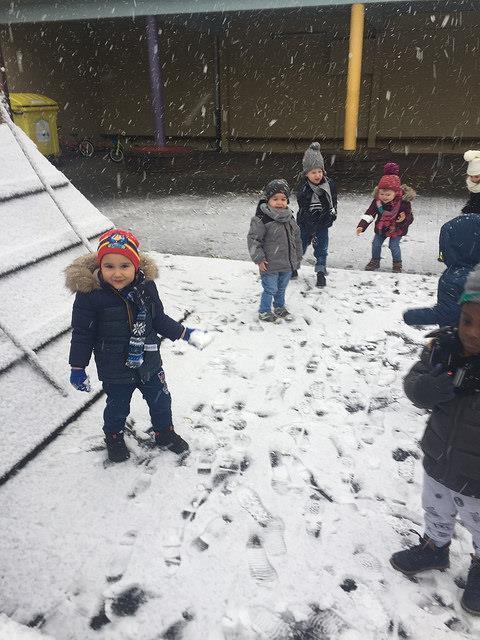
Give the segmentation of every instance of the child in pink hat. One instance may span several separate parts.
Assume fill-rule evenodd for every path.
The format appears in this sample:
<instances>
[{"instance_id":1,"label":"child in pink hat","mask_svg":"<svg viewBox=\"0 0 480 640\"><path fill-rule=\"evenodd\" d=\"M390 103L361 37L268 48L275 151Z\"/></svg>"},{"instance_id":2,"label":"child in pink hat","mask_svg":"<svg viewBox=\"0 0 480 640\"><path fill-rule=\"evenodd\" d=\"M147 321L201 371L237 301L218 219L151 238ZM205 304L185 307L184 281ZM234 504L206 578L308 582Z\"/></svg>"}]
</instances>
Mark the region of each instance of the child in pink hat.
<instances>
[{"instance_id":1,"label":"child in pink hat","mask_svg":"<svg viewBox=\"0 0 480 640\"><path fill-rule=\"evenodd\" d=\"M375 233L372 245L372 256L370 262L366 265L365 270L374 271L380 268L381 250L385 239L389 237L389 247L392 254L393 264L392 271L399 274L402 270L402 260L400 246L401 238L408 233L408 228L413 221L413 217L411 209L411 202L415 196L415 191L406 185L402 185L399 176L399 165L393 162L385 164L383 174L375 190L373 201L357 225L356 234L360 236L375 219Z\"/></svg>"}]
</instances>

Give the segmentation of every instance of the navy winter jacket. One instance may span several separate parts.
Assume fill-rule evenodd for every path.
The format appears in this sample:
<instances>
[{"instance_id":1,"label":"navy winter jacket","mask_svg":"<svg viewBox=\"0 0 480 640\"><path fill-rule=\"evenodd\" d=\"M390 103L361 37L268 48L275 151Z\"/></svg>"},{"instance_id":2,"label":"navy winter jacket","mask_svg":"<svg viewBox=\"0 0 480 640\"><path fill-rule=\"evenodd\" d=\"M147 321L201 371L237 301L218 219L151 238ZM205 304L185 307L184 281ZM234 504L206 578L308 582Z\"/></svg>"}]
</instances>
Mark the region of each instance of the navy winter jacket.
<instances>
[{"instance_id":1,"label":"navy winter jacket","mask_svg":"<svg viewBox=\"0 0 480 640\"><path fill-rule=\"evenodd\" d=\"M325 176L324 179L329 185L332 198L331 205L327 195L324 191L320 197L320 201L322 206L320 210L312 212L310 208L313 191L307 179L303 178L297 191L297 200L299 208L297 215L297 222L301 229L314 233L319 229L331 227L336 217L337 207L337 191L335 183L333 180Z\"/></svg>"},{"instance_id":2,"label":"navy winter jacket","mask_svg":"<svg viewBox=\"0 0 480 640\"><path fill-rule=\"evenodd\" d=\"M440 259L446 264L447 268L439 279L437 294L437 304L431 308L409 309L404 314L404 321L409 325L422 325L457 326L460 315L459 299L463 291L466 279L471 270L480 262L480 214L462 214L445 223L441 228L439 241Z\"/></svg>"},{"instance_id":3,"label":"navy winter jacket","mask_svg":"<svg viewBox=\"0 0 480 640\"><path fill-rule=\"evenodd\" d=\"M159 350L160 342L158 334L173 340L179 339L185 328L165 313L153 279L157 276L157 267L147 256L141 255L140 267L146 276L145 286L146 316L144 363L137 369L132 369L126 366L132 325L136 315L136 308L111 286L98 279L95 255L91 254L77 259L66 271L67 287L76 294L72 316L72 334L69 361L71 366L84 368L88 365L93 351L99 379L106 383L125 384L136 383L140 380L146 382L160 370L162 364Z\"/></svg>"}]
</instances>

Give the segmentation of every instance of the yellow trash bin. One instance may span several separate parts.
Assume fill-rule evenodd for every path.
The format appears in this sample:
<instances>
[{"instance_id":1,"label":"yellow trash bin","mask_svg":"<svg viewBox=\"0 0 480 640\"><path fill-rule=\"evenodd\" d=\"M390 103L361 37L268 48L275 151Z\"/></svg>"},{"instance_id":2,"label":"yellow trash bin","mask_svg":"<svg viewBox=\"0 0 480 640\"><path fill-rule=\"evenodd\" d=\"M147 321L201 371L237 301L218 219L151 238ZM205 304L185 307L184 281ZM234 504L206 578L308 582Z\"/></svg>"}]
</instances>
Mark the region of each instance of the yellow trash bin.
<instances>
[{"instance_id":1,"label":"yellow trash bin","mask_svg":"<svg viewBox=\"0 0 480 640\"><path fill-rule=\"evenodd\" d=\"M37 146L40 152L46 156L58 156L60 152L58 139L57 120L58 104L53 100L43 95L32 93L10 93L10 102L13 114L14 121L27 135Z\"/></svg>"}]
</instances>

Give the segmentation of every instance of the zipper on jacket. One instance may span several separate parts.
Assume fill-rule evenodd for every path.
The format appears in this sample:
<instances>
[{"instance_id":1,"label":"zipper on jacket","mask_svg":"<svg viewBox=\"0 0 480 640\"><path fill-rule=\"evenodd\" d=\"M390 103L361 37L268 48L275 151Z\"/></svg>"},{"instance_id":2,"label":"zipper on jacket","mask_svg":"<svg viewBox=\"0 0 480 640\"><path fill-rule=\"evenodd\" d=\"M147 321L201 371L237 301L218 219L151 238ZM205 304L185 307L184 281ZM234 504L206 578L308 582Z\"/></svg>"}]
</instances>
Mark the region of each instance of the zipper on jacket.
<instances>
[{"instance_id":1,"label":"zipper on jacket","mask_svg":"<svg viewBox=\"0 0 480 640\"><path fill-rule=\"evenodd\" d=\"M462 398L459 398L459 405L455 410L452 430L448 438L447 443L445 458L447 465L445 471L444 477L446 478L450 470L450 458L451 452L453 448L453 442L457 433L459 429L459 418L463 408Z\"/></svg>"},{"instance_id":2,"label":"zipper on jacket","mask_svg":"<svg viewBox=\"0 0 480 640\"><path fill-rule=\"evenodd\" d=\"M121 298L121 300L125 303L127 311L129 327L131 331L133 327L133 318L131 309L129 304L127 300L116 290L112 287L112 291Z\"/></svg>"},{"instance_id":3,"label":"zipper on jacket","mask_svg":"<svg viewBox=\"0 0 480 640\"><path fill-rule=\"evenodd\" d=\"M290 241L288 232L287 227L287 225L284 225L285 233L286 231L287 240L288 254L289 258L289 262L291 266L292 272L294 269L291 259L291 254Z\"/></svg>"}]
</instances>

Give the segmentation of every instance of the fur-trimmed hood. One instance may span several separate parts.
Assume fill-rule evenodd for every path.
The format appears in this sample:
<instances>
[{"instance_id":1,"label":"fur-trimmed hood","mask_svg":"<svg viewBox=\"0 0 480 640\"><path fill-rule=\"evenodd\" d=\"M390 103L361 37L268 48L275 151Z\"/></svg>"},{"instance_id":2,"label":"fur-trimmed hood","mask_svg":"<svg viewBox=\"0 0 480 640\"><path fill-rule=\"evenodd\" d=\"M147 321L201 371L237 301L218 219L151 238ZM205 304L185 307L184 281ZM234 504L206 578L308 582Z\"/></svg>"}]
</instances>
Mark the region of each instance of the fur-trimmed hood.
<instances>
[{"instance_id":1,"label":"fur-trimmed hood","mask_svg":"<svg viewBox=\"0 0 480 640\"><path fill-rule=\"evenodd\" d=\"M416 196L416 192L413 188L406 184L402 184L401 186L402 190L402 200L409 202L412 202ZM378 194L378 187L375 187L374 191L373 192L373 198L377 200Z\"/></svg>"},{"instance_id":2,"label":"fur-trimmed hood","mask_svg":"<svg viewBox=\"0 0 480 640\"><path fill-rule=\"evenodd\" d=\"M65 270L65 283L67 288L73 293L89 293L96 289L100 289L101 287L98 277L98 273L99 269L95 253L91 253L77 258ZM146 254L140 253L140 268L145 275L146 281L154 281L158 276L158 268L155 262Z\"/></svg>"}]
</instances>

